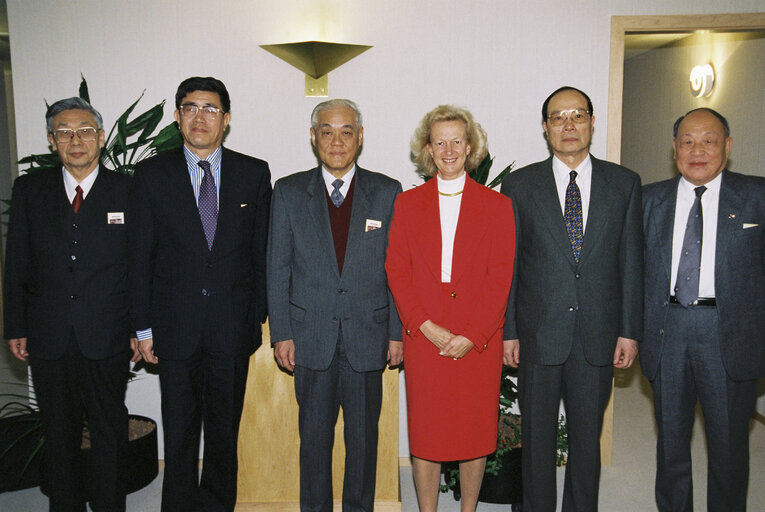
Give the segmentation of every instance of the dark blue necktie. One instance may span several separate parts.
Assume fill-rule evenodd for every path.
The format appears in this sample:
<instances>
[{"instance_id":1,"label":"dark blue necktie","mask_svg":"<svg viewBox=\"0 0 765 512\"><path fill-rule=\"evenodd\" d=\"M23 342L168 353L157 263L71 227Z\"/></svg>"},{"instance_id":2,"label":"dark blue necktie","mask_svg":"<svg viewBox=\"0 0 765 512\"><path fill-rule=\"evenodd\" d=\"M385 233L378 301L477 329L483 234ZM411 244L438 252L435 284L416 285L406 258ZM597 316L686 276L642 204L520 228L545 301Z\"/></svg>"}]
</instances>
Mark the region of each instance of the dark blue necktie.
<instances>
[{"instance_id":1,"label":"dark blue necktie","mask_svg":"<svg viewBox=\"0 0 765 512\"><path fill-rule=\"evenodd\" d=\"M344 200L344 198L339 189L343 186L343 181L340 179L336 179L332 184L333 188L334 188L330 195L330 198L335 207L340 207Z\"/></svg>"},{"instance_id":2,"label":"dark blue necktie","mask_svg":"<svg viewBox=\"0 0 765 512\"><path fill-rule=\"evenodd\" d=\"M583 221L581 196L580 191L575 181L578 172L572 170L570 173L570 181L567 187L565 199L564 216L568 235L572 248L574 259L578 264L581 252L583 237Z\"/></svg>"},{"instance_id":3,"label":"dark blue necktie","mask_svg":"<svg viewBox=\"0 0 765 512\"><path fill-rule=\"evenodd\" d=\"M209 251L212 247L215 235L217 223L218 209L217 191L214 177L212 176L210 163L205 160L199 160L198 165L203 169L204 173L200 186L198 201L198 208Z\"/></svg>"},{"instance_id":4,"label":"dark blue necktie","mask_svg":"<svg viewBox=\"0 0 765 512\"><path fill-rule=\"evenodd\" d=\"M701 198L706 189L703 185L694 189L696 197L689 213L684 236L682 250L678 267L677 278L674 290L676 299L683 307L687 307L699 297L699 290L700 268L703 231L703 214L701 202Z\"/></svg>"}]
</instances>

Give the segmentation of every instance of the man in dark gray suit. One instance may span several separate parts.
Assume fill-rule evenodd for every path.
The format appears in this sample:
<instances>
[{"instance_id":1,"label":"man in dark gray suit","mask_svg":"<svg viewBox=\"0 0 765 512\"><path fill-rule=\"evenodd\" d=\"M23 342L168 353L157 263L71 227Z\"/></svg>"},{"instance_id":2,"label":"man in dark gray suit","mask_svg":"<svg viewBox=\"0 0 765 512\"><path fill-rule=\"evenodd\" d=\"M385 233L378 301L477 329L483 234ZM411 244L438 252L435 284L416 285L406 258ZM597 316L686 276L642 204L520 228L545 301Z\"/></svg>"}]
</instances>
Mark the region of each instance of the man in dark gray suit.
<instances>
[{"instance_id":1,"label":"man in dark gray suit","mask_svg":"<svg viewBox=\"0 0 765 512\"><path fill-rule=\"evenodd\" d=\"M388 232L396 196L402 189L398 181L356 166L355 161L363 140L362 116L353 101L337 99L318 104L311 115L311 140L321 164L316 168L280 179L274 186L268 249L268 294L271 336L278 365L294 374L299 413L300 449L300 499L302 511L332 511L332 458L335 425L340 405L344 413L346 457L342 507L344 511L372 511L374 504L378 426L382 395L382 372L387 360L394 367L402 360L401 325L388 289L384 266Z\"/></svg>"},{"instance_id":2,"label":"man in dark gray suit","mask_svg":"<svg viewBox=\"0 0 765 512\"><path fill-rule=\"evenodd\" d=\"M645 187L643 197L645 244L645 334L641 363L644 374L652 383L659 435L657 447L656 501L660 511L689 512L693 510L690 443L697 399L701 400L709 454L707 511L745 512L749 467L749 422L756 405L757 379L765 375L765 179L731 172L725 169L732 142L728 121L713 109L699 108L679 118L674 125L674 157L680 176Z\"/></svg>"},{"instance_id":3,"label":"man in dark gray suit","mask_svg":"<svg viewBox=\"0 0 765 512\"><path fill-rule=\"evenodd\" d=\"M569 441L569 454L563 500L563 511L597 511L600 468L600 433L604 411L610 395L613 367L628 368L636 358L642 326L642 232L640 220L640 179L635 173L623 167L591 157L589 151L594 121L592 102L586 94L572 87L561 87L548 97L542 107L543 128L554 156L511 173L502 183L501 191L513 200L516 214L516 264L505 324L505 364L519 366L519 392L522 417L524 512L554 511L556 506L555 450L559 403L562 396L566 410Z\"/></svg>"}]
</instances>

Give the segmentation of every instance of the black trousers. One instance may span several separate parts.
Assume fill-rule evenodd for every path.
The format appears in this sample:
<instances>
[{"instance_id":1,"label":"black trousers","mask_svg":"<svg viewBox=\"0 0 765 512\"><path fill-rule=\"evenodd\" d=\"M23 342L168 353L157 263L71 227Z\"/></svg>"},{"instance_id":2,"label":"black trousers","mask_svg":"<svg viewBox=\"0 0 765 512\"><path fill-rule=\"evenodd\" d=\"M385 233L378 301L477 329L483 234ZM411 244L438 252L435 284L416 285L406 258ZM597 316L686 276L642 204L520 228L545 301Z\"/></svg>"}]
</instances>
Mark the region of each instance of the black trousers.
<instances>
[{"instance_id":1,"label":"black trousers","mask_svg":"<svg viewBox=\"0 0 765 512\"><path fill-rule=\"evenodd\" d=\"M382 370L363 372L354 371L347 359L342 341L342 332L339 337L335 355L328 369L322 371L296 366L294 372L296 395L299 407L300 457L300 507L302 512L331 512L333 508L332 467L332 451L334 443L334 432L339 410L342 405L344 422L345 462L342 504L343 512L373 512L377 461L378 427L382 401Z\"/></svg>"},{"instance_id":2,"label":"black trousers","mask_svg":"<svg viewBox=\"0 0 765 512\"><path fill-rule=\"evenodd\" d=\"M29 355L37 402L42 416L45 439L44 460L50 492L50 512L82 512L86 510L82 484L90 484L91 504L93 512L119 512L125 510L125 494L121 484L120 461L126 456L128 436L128 415L124 403L129 367L128 339L125 340L126 352L101 360L89 360L81 353L73 333L64 356L56 360L45 360ZM91 439L92 480L83 483L81 449L83 419L86 419Z\"/></svg>"},{"instance_id":3,"label":"black trousers","mask_svg":"<svg viewBox=\"0 0 765 512\"><path fill-rule=\"evenodd\" d=\"M213 351L203 346L187 360L159 359L159 367L164 435L165 465L161 508L162 512L203 512L233 511L236 503L238 462L237 451L238 434L245 393L250 355L233 356ZM204 424L204 445L202 477L200 482L198 460L202 424Z\"/></svg>"},{"instance_id":4,"label":"black trousers","mask_svg":"<svg viewBox=\"0 0 765 512\"><path fill-rule=\"evenodd\" d=\"M519 368L519 399L522 417L522 454L523 512L555 512L557 500L556 469L555 457L560 398L564 398L569 446L569 453L566 468L562 511L590 512L598 510L599 481L601 465L600 456L600 438L603 416L611 391L613 366L593 366L587 362L580 339L574 341L570 356L563 365L540 365L523 361Z\"/></svg>"},{"instance_id":5,"label":"black trousers","mask_svg":"<svg viewBox=\"0 0 765 512\"><path fill-rule=\"evenodd\" d=\"M744 512L746 507L749 467L749 425L756 404L757 380L735 382L728 377L722 362L718 324L718 313L715 307L695 307L685 308L671 304L665 328L665 336L659 370L652 384L658 432L657 454L656 497L658 508L661 512L693 512L692 466L690 444L697 400L701 403L706 433L708 455L707 510L711 512Z\"/></svg>"}]
</instances>

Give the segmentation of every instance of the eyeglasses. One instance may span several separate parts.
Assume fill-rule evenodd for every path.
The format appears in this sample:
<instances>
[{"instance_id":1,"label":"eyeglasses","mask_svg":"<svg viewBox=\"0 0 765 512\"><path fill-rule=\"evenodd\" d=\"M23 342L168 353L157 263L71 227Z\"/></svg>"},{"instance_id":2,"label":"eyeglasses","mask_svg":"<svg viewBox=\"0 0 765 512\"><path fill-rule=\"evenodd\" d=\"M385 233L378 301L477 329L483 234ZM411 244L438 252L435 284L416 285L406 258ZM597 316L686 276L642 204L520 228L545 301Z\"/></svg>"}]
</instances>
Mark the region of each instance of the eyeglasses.
<instances>
[{"instance_id":1,"label":"eyeglasses","mask_svg":"<svg viewBox=\"0 0 765 512\"><path fill-rule=\"evenodd\" d=\"M548 115L547 118L550 125L555 126L561 126L570 118L575 124L583 124L589 120L590 112L583 109L570 109L568 110L557 111Z\"/></svg>"},{"instance_id":2,"label":"eyeglasses","mask_svg":"<svg viewBox=\"0 0 765 512\"><path fill-rule=\"evenodd\" d=\"M182 116L189 118L196 117L197 113L201 113L202 117L208 119L212 119L222 112L222 109L211 105L200 106L195 104L184 104L179 107Z\"/></svg>"},{"instance_id":3,"label":"eyeglasses","mask_svg":"<svg viewBox=\"0 0 765 512\"><path fill-rule=\"evenodd\" d=\"M87 127L85 128L80 128L76 130L68 129L57 129L52 132L54 139L59 143L66 143L71 142L76 132L76 134L80 141L87 142L96 140L98 129L91 127Z\"/></svg>"}]
</instances>

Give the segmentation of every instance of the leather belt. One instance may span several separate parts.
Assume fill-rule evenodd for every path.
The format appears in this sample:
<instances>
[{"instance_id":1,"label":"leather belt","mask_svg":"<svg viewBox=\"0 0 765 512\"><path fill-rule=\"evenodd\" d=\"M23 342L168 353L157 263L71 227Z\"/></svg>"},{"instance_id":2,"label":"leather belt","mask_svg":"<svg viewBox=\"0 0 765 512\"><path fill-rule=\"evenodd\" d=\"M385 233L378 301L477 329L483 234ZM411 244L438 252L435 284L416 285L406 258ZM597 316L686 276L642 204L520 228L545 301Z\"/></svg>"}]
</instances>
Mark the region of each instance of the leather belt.
<instances>
[{"instance_id":1,"label":"leather belt","mask_svg":"<svg viewBox=\"0 0 765 512\"><path fill-rule=\"evenodd\" d=\"M716 300L713 296L712 298L699 298L691 302L688 306L716 306ZM670 296L670 303L675 304L682 304L677 300L675 296Z\"/></svg>"}]
</instances>

